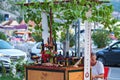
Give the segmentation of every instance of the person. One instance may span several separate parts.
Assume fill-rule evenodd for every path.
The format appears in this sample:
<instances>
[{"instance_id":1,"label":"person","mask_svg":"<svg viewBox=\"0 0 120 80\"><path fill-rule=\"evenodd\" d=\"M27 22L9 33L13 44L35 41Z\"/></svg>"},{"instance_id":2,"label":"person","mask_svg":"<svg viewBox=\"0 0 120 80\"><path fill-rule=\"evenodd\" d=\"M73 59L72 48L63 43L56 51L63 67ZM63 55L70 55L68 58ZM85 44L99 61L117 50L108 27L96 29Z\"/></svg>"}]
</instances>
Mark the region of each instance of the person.
<instances>
[{"instance_id":1,"label":"person","mask_svg":"<svg viewBox=\"0 0 120 80\"><path fill-rule=\"evenodd\" d=\"M35 41L30 32L28 35L28 37L27 41L31 41L34 42Z\"/></svg>"},{"instance_id":2,"label":"person","mask_svg":"<svg viewBox=\"0 0 120 80\"><path fill-rule=\"evenodd\" d=\"M93 53L91 53L91 70L92 76L92 80L104 80L104 65L102 64L103 63L97 60L96 59L96 55Z\"/></svg>"},{"instance_id":3,"label":"person","mask_svg":"<svg viewBox=\"0 0 120 80\"><path fill-rule=\"evenodd\" d=\"M115 35L114 32L111 32L109 36L110 37L110 41L112 42L109 43L113 43L117 41L118 41L118 40Z\"/></svg>"},{"instance_id":4,"label":"person","mask_svg":"<svg viewBox=\"0 0 120 80\"><path fill-rule=\"evenodd\" d=\"M91 74L92 80L104 80L104 65L102 64L103 63L97 60L96 61L96 56L92 51L91 53L91 62L90 60L91 66L91 72L92 76ZM81 57L81 59L77 61L74 65L74 67L80 67L78 66L82 59Z\"/></svg>"}]
</instances>

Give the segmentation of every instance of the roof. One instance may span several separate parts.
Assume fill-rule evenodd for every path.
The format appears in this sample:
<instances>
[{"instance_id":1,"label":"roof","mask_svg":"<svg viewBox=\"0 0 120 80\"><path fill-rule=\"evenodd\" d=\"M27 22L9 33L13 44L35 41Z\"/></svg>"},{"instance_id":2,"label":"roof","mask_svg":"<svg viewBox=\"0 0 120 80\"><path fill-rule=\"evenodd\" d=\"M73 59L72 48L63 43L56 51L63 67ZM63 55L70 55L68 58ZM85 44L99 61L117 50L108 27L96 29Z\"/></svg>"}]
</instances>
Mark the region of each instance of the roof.
<instances>
[{"instance_id":1,"label":"roof","mask_svg":"<svg viewBox=\"0 0 120 80\"><path fill-rule=\"evenodd\" d=\"M19 23L15 20L7 20L9 21L5 21L1 23L1 25L6 26L6 25L9 26L7 25L12 26L19 25Z\"/></svg>"},{"instance_id":2,"label":"roof","mask_svg":"<svg viewBox=\"0 0 120 80\"><path fill-rule=\"evenodd\" d=\"M23 32L14 32L17 34L26 34L33 33L29 31L25 31Z\"/></svg>"}]
</instances>

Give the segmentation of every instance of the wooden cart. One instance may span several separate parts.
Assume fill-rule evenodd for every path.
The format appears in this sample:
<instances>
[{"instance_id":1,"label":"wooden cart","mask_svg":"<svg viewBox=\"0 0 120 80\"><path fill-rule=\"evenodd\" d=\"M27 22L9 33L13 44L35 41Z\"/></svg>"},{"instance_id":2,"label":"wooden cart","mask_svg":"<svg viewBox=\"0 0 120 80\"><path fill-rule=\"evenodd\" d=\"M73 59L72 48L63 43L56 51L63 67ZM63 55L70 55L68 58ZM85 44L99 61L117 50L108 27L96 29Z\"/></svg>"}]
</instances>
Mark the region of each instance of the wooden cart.
<instances>
[{"instance_id":1,"label":"wooden cart","mask_svg":"<svg viewBox=\"0 0 120 80\"><path fill-rule=\"evenodd\" d=\"M53 67L49 66L51 67L45 66L37 66L33 65L35 66L28 66L24 67L26 68L26 80L85 80L83 79L84 77L84 70L83 72L84 68L82 67L77 67L79 68L73 67L55 67L51 66Z\"/></svg>"}]
</instances>

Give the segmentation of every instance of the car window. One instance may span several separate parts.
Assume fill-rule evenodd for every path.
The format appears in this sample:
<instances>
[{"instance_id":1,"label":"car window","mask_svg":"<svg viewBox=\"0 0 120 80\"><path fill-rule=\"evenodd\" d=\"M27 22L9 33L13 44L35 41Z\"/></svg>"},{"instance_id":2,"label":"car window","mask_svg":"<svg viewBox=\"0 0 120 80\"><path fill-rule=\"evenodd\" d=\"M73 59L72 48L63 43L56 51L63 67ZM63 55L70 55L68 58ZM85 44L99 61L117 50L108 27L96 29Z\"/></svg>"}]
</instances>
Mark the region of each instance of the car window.
<instances>
[{"instance_id":1,"label":"car window","mask_svg":"<svg viewBox=\"0 0 120 80\"><path fill-rule=\"evenodd\" d=\"M114 45L113 44L112 49L120 49L120 43L118 43Z\"/></svg>"},{"instance_id":2,"label":"car window","mask_svg":"<svg viewBox=\"0 0 120 80\"><path fill-rule=\"evenodd\" d=\"M37 46L37 49L41 49L41 44L40 42Z\"/></svg>"},{"instance_id":3,"label":"car window","mask_svg":"<svg viewBox=\"0 0 120 80\"><path fill-rule=\"evenodd\" d=\"M8 42L1 40L0 43L0 49L12 49L13 48L12 45L11 46Z\"/></svg>"},{"instance_id":4,"label":"car window","mask_svg":"<svg viewBox=\"0 0 120 80\"><path fill-rule=\"evenodd\" d=\"M57 41L57 49L59 50L63 49L63 44L62 43L58 43Z\"/></svg>"}]
</instances>

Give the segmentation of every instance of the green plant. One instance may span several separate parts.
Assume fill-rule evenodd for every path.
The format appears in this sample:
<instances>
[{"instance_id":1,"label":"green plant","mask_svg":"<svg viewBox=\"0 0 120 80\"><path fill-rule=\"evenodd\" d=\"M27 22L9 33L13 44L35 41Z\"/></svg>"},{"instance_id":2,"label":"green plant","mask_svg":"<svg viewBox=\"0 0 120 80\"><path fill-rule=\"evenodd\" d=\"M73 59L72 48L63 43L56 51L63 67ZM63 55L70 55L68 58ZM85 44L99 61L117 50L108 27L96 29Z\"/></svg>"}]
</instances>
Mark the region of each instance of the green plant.
<instances>
[{"instance_id":1,"label":"green plant","mask_svg":"<svg viewBox=\"0 0 120 80\"><path fill-rule=\"evenodd\" d=\"M109 42L110 38L109 37L109 32L105 30L102 29L100 30L93 31L92 36L92 41L93 39L95 46L96 44L98 48L102 48L106 46Z\"/></svg>"},{"instance_id":2,"label":"green plant","mask_svg":"<svg viewBox=\"0 0 120 80\"><path fill-rule=\"evenodd\" d=\"M0 72L3 74L0 76L0 80L23 80L24 77L25 79L25 65L31 65L34 63L29 63L27 62L23 63L22 60L22 58L18 60L16 65L12 62L11 61L10 71L6 73L6 71L5 67L4 67L2 62L0 62L0 65L2 65L2 69L1 67ZM12 71L12 69L15 68L16 70L15 75ZM18 75L20 76L17 76Z\"/></svg>"},{"instance_id":3,"label":"green plant","mask_svg":"<svg viewBox=\"0 0 120 80\"><path fill-rule=\"evenodd\" d=\"M3 20L4 22L4 15L2 14L0 14L0 24Z\"/></svg>"},{"instance_id":4,"label":"green plant","mask_svg":"<svg viewBox=\"0 0 120 80\"><path fill-rule=\"evenodd\" d=\"M69 42L70 45L68 46L72 47L75 43L74 35L71 33L69 33L70 40L69 38L70 44ZM64 41L66 37L66 36L65 32L61 32L61 37L63 38L60 38L60 42L64 42Z\"/></svg>"},{"instance_id":5,"label":"green plant","mask_svg":"<svg viewBox=\"0 0 120 80\"><path fill-rule=\"evenodd\" d=\"M107 28L111 28L110 26L112 22L111 21L112 17L113 18L111 14L113 12L113 8L112 5L103 4L99 4L102 3L102 1L95 0L67 0L69 1L54 0L48 1L50 0L47 0L43 1L43 3L35 2L33 3L35 4L29 4L25 6L24 7L23 3L19 3L21 4L21 8L26 12L25 17L25 21L28 22L30 20L34 21L36 25L35 26L35 30L40 30L41 33L42 31L42 27L38 24L40 24L42 18L41 17L41 12L46 12L48 16L46 16L50 18L50 14L52 14L52 18L48 20L49 24L48 22L49 27L51 24L52 28L52 31L54 31L52 34L54 38L55 36L55 39L57 35L56 34L57 31L61 30L62 27L62 33L63 31L66 35L66 31L63 30L68 29L69 29L69 25L74 21L75 21L79 18L81 18L83 23L86 20L90 22L98 22L102 24ZM92 12L92 14L90 18L86 17L86 11L87 13L90 9ZM54 18L57 18L64 22L62 23L58 23L56 26L56 21L55 23ZM104 3L109 2L109 0L105 0L104 2L103 0ZM50 11L52 8L52 13L50 13ZM50 22L51 20L52 24ZM59 29L58 27L59 24Z\"/></svg>"},{"instance_id":6,"label":"green plant","mask_svg":"<svg viewBox=\"0 0 120 80\"><path fill-rule=\"evenodd\" d=\"M25 79L25 66L32 65L33 65L33 63L29 63L26 61L27 62L22 62L22 58L18 60L16 66L15 64L16 70L17 73L15 74L20 73L19 75L19 79L22 80L23 80L24 77Z\"/></svg>"},{"instance_id":7,"label":"green plant","mask_svg":"<svg viewBox=\"0 0 120 80\"><path fill-rule=\"evenodd\" d=\"M36 31L32 33L32 37L34 38L36 42L38 42L42 41L42 37L41 30L37 29L39 30L34 30Z\"/></svg>"},{"instance_id":8,"label":"green plant","mask_svg":"<svg viewBox=\"0 0 120 80\"><path fill-rule=\"evenodd\" d=\"M0 72L3 74L0 76L0 80L22 80L18 78L13 76L13 73L12 75L11 70L9 74L7 73L6 72L6 68L4 67L2 62L0 62L0 65L2 65Z\"/></svg>"},{"instance_id":9,"label":"green plant","mask_svg":"<svg viewBox=\"0 0 120 80\"><path fill-rule=\"evenodd\" d=\"M0 39L7 40L7 39L6 35L2 32L0 32Z\"/></svg>"},{"instance_id":10,"label":"green plant","mask_svg":"<svg viewBox=\"0 0 120 80\"><path fill-rule=\"evenodd\" d=\"M114 26L111 31L112 33L113 31L117 39L120 39L120 21L118 21L115 25L111 25Z\"/></svg>"},{"instance_id":11,"label":"green plant","mask_svg":"<svg viewBox=\"0 0 120 80\"><path fill-rule=\"evenodd\" d=\"M6 76L2 76L1 75L0 80L22 80L16 77L10 76L12 75L8 75Z\"/></svg>"},{"instance_id":12,"label":"green plant","mask_svg":"<svg viewBox=\"0 0 120 80\"><path fill-rule=\"evenodd\" d=\"M3 62L0 62L1 68L0 72L2 73L2 76L6 76L6 70L4 66L3 67Z\"/></svg>"}]
</instances>

